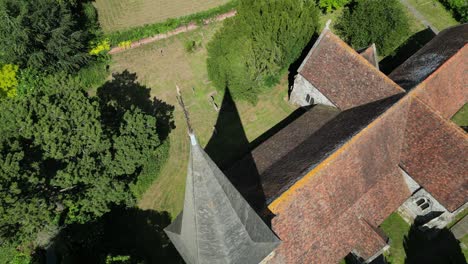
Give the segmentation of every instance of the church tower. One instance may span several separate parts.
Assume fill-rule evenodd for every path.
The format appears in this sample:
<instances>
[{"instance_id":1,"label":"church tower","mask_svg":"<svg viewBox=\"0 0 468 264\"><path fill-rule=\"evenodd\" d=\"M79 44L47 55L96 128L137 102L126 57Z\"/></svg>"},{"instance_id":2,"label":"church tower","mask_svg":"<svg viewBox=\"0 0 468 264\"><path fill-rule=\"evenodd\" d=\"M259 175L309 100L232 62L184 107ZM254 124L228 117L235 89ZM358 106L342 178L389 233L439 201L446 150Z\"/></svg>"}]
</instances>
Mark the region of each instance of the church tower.
<instances>
[{"instance_id":1,"label":"church tower","mask_svg":"<svg viewBox=\"0 0 468 264\"><path fill-rule=\"evenodd\" d=\"M260 262L267 256L279 245L280 241L240 194L197 142L196 138L191 128L187 113L184 106L183 101L179 94L179 102L183 108L187 119L191 146L186 185L183 211L179 214L171 225L167 227L165 231L185 261L190 264L223 263L255 264Z\"/></svg>"}]
</instances>

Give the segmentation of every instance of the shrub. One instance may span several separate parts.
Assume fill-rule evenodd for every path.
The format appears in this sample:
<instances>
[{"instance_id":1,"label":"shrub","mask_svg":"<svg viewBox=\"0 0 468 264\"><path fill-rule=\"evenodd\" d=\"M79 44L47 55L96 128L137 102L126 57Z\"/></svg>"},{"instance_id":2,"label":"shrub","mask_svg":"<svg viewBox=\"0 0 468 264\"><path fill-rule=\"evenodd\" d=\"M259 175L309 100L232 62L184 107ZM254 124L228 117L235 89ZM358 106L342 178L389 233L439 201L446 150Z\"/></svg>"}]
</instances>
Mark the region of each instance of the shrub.
<instances>
[{"instance_id":1,"label":"shrub","mask_svg":"<svg viewBox=\"0 0 468 264\"><path fill-rule=\"evenodd\" d=\"M195 40L189 40L185 42L184 45L186 52L191 53L193 53L197 48L197 44Z\"/></svg>"},{"instance_id":2,"label":"shrub","mask_svg":"<svg viewBox=\"0 0 468 264\"><path fill-rule=\"evenodd\" d=\"M127 41L123 41L118 44L118 47L125 49L127 49L131 47L132 42L129 40Z\"/></svg>"},{"instance_id":3,"label":"shrub","mask_svg":"<svg viewBox=\"0 0 468 264\"><path fill-rule=\"evenodd\" d=\"M1 67L0 72L0 98L3 97L12 97L16 96L18 83L17 75L19 67L16 65L10 64L6 64Z\"/></svg>"},{"instance_id":4,"label":"shrub","mask_svg":"<svg viewBox=\"0 0 468 264\"><path fill-rule=\"evenodd\" d=\"M110 44L109 39L105 39L96 43L92 43L93 48L90 50L89 54L92 55L97 56L102 55L106 53L110 50Z\"/></svg>"},{"instance_id":5,"label":"shrub","mask_svg":"<svg viewBox=\"0 0 468 264\"><path fill-rule=\"evenodd\" d=\"M340 36L355 49L363 48L375 43L381 56L389 55L394 50L396 45L409 35L409 25L408 18L401 3L397 0L388 0L384 1L372 0L359 0L352 9L346 8L342 16L338 19L336 27Z\"/></svg>"}]
</instances>

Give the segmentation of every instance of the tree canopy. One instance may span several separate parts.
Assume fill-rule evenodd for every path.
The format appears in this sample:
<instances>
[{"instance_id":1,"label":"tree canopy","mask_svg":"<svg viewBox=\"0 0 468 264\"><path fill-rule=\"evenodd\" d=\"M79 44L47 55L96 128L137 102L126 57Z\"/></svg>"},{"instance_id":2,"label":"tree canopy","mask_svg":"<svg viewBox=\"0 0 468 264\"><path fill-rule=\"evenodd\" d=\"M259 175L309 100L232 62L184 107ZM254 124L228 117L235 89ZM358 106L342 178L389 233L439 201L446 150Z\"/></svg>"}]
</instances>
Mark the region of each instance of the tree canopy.
<instances>
[{"instance_id":1,"label":"tree canopy","mask_svg":"<svg viewBox=\"0 0 468 264\"><path fill-rule=\"evenodd\" d=\"M354 48L359 49L367 47L374 42L378 49L380 55L384 56L390 54L403 39L409 35L409 25L408 18L401 3L397 0L388 0L384 1L372 0L359 0L350 8L345 8L344 12L337 22L336 28L340 36Z\"/></svg>"},{"instance_id":2,"label":"tree canopy","mask_svg":"<svg viewBox=\"0 0 468 264\"><path fill-rule=\"evenodd\" d=\"M263 87L275 84L281 71L285 69L300 56L302 51L318 28L318 10L313 0L288 0L272 1L262 0L256 1L244 0L240 2L237 16L226 21L223 27L214 37L208 46L208 72L210 78L218 89L229 88L234 98L243 99L252 102L256 102L256 96Z\"/></svg>"},{"instance_id":3,"label":"tree canopy","mask_svg":"<svg viewBox=\"0 0 468 264\"><path fill-rule=\"evenodd\" d=\"M170 125L172 117L172 109L158 101L147 99L152 108L140 107L140 104L128 102L124 105L112 96L89 97L76 79L64 75L46 78L30 91L22 96L0 101L0 182L0 241L21 242L39 240L39 233L53 230L65 223L83 223L96 218L109 211L113 205L133 206L137 195L134 191L134 186L139 184L139 178L147 165L152 163L161 164L167 156L167 145L159 127ZM131 88L146 89L128 77L125 83L129 84L129 90L120 89L120 93L131 94ZM117 108L119 115L110 117L109 112ZM113 80L108 85L117 85ZM118 76L129 76L127 72Z\"/></svg>"},{"instance_id":4,"label":"tree canopy","mask_svg":"<svg viewBox=\"0 0 468 264\"><path fill-rule=\"evenodd\" d=\"M464 23L468 22L468 4L467 0L438 0L441 2L445 5L453 12L455 16L460 22Z\"/></svg>"},{"instance_id":5,"label":"tree canopy","mask_svg":"<svg viewBox=\"0 0 468 264\"><path fill-rule=\"evenodd\" d=\"M46 0L0 0L0 62L18 65L22 68L30 67L50 72L59 71L65 71L70 72L75 71L87 62L88 58L88 42L90 39L89 31L81 28L85 26L80 21L80 17L78 12L72 12L72 8L77 8L68 1Z\"/></svg>"}]
</instances>

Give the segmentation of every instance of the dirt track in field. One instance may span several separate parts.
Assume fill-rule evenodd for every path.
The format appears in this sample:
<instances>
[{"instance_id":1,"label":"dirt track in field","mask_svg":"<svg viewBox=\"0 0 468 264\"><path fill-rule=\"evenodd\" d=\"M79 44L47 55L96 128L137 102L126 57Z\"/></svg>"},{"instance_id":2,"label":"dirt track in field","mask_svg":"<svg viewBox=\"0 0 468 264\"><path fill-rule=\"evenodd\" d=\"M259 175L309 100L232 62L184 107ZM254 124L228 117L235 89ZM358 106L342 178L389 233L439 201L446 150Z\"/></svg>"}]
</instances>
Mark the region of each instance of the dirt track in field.
<instances>
[{"instance_id":1,"label":"dirt track in field","mask_svg":"<svg viewBox=\"0 0 468 264\"><path fill-rule=\"evenodd\" d=\"M120 47L115 47L110 50L108 54L115 54L126 50L131 49L150 43L164 39L183 33L195 30L200 27L194 22L187 25L179 27L174 30L162 34L158 34L154 36L146 38L141 39L137 41L131 43L130 47L126 48ZM222 21L228 18L232 17L236 15L236 10L232 10L232 11L219 15L214 18L209 19L205 19L203 22L204 26L214 22Z\"/></svg>"}]
</instances>

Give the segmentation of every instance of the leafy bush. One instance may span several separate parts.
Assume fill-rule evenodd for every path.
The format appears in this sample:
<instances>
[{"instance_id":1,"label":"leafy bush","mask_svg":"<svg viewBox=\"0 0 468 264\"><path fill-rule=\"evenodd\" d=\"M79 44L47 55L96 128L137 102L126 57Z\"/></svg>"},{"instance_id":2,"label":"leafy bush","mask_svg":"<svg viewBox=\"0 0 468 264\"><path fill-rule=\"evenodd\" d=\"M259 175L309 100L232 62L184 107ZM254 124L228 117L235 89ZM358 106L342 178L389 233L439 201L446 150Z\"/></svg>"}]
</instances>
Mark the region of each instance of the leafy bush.
<instances>
[{"instance_id":1,"label":"leafy bush","mask_svg":"<svg viewBox=\"0 0 468 264\"><path fill-rule=\"evenodd\" d=\"M258 93L266 86L273 85L278 78L279 73L297 59L318 28L318 10L313 1L303 0L289 0L271 1L263 0L255 1L243 0L240 5L237 16L232 19L225 21L223 28L215 34L214 38L208 45L208 55L207 64L209 77L217 88L221 90L229 88L234 99L243 99L252 103L256 102Z\"/></svg>"},{"instance_id":2,"label":"leafy bush","mask_svg":"<svg viewBox=\"0 0 468 264\"><path fill-rule=\"evenodd\" d=\"M117 44L126 41L132 42L140 39L150 37L158 34L165 33L169 31L173 30L181 26L187 25L192 22L196 22L201 24L204 19L208 19L223 13L225 13L237 7L238 3L238 0L230 0L227 4L201 12L182 17L169 19L164 22L146 25L139 27L137 27L123 31L119 31L112 33L106 35L110 40L112 46L119 45Z\"/></svg>"},{"instance_id":3,"label":"leafy bush","mask_svg":"<svg viewBox=\"0 0 468 264\"><path fill-rule=\"evenodd\" d=\"M439 1L450 9L454 14L457 20L458 20L463 23L464 23L468 22L468 1L466 0L439 0Z\"/></svg>"},{"instance_id":4,"label":"leafy bush","mask_svg":"<svg viewBox=\"0 0 468 264\"><path fill-rule=\"evenodd\" d=\"M75 76L83 86L87 90L95 89L103 85L107 80L110 75L108 69L108 65L111 61L106 55L97 61L95 61L90 63L86 66L80 69Z\"/></svg>"},{"instance_id":5,"label":"leafy bush","mask_svg":"<svg viewBox=\"0 0 468 264\"><path fill-rule=\"evenodd\" d=\"M127 49L131 47L131 41L129 40L127 41L123 41L118 43L118 47L125 49Z\"/></svg>"},{"instance_id":6,"label":"leafy bush","mask_svg":"<svg viewBox=\"0 0 468 264\"><path fill-rule=\"evenodd\" d=\"M92 43L93 48L90 50L89 54L92 55L97 56L102 55L106 53L110 50L110 44L109 39L104 39L96 43Z\"/></svg>"},{"instance_id":7,"label":"leafy bush","mask_svg":"<svg viewBox=\"0 0 468 264\"><path fill-rule=\"evenodd\" d=\"M372 0L359 0L352 9L346 8L342 16L338 19L336 27L340 36L355 49L364 48L375 42L380 55L385 56L389 54L394 50L396 45L409 35L409 21L402 5L398 0L388 0L384 1Z\"/></svg>"},{"instance_id":8,"label":"leafy bush","mask_svg":"<svg viewBox=\"0 0 468 264\"><path fill-rule=\"evenodd\" d=\"M6 64L1 67L0 72L0 98L5 97L12 97L16 96L18 83L17 74L19 67L16 65L10 64Z\"/></svg>"},{"instance_id":9,"label":"leafy bush","mask_svg":"<svg viewBox=\"0 0 468 264\"><path fill-rule=\"evenodd\" d=\"M318 0L318 4L321 9L328 13L332 11L340 8L350 2L350 0Z\"/></svg>"}]
</instances>

